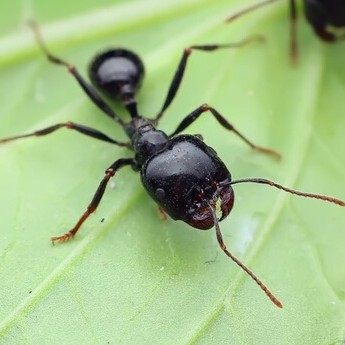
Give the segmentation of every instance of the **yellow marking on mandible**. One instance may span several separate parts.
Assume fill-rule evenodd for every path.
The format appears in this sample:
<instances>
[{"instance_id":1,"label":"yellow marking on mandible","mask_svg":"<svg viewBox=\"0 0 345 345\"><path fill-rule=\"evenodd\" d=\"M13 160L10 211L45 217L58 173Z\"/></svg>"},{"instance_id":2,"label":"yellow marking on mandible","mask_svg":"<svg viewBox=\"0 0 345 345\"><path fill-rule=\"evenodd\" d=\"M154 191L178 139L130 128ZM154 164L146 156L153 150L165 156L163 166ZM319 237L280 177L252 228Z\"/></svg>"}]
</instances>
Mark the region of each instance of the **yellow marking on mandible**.
<instances>
[{"instance_id":1,"label":"yellow marking on mandible","mask_svg":"<svg viewBox=\"0 0 345 345\"><path fill-rule=\"evenodd\" d=\"M326 30L327 31L332 34L333 34L339 38L344 36L345 34L345 26L339 27L338 27L331 25L327 25Z\"/></svg>"},{"instance_id":2,"label":"yellow marking on mandible","mask_svg":"<svg viewBox=\"0 0 345 345\"><path fill-rule=\"evenodd\" d=\"M223 213L221 207L221 201L222 201L220 197L218 197L215 203L215 208L216 214L218 219L221 219L223 215Z\"/></svg>"}]
</instances>

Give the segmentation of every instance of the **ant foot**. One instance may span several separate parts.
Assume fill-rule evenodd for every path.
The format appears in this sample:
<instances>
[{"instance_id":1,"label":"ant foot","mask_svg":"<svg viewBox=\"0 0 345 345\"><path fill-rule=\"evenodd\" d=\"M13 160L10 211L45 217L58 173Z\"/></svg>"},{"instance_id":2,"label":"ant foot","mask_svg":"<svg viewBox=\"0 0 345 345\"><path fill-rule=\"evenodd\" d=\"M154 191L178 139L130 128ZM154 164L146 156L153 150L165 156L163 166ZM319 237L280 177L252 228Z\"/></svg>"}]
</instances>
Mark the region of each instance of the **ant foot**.
<instances>
[{"instance_id":1,"label":"ant foot","mask_svg":"<svg viewBox=\"0 0 345 345\"><path fill-rule=\"evenodd\" d=\"M71 229L70 231L60 236L54 237L51 238L51 239L53 246L56 242L61 243L66 242L73 238L74 237L74 233Z\"/></svg>"}]
</instances>

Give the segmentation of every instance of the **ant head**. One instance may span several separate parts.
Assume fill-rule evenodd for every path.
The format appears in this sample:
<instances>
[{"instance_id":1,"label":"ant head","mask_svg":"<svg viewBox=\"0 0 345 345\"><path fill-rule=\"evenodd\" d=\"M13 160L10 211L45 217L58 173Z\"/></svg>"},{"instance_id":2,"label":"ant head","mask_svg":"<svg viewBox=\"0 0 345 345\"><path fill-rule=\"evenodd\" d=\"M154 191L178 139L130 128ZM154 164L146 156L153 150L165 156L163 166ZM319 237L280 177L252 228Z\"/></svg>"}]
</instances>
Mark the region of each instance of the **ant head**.
<instances>
[{"instance_id":1,"label":"ant head","mask_svg":"<svg viewBox=\"0 0 345 345\"><path fill-rule=\"evenodd\" d=\"M211 228L216 224L214 224L213 209L219 216L219 221L220 221L227 217L231 211L233 207L234 203L234 191L230 185L226 185L218 188L213 192L213 196L207 196L206 191L202 198L204 199L197 207L190 212L190 216L185 222L195 228L203 230L207 230Z\"/></svg>"},{"instance_id":2,"label":"ant head","mask_svg":"<svg viewBox=\"0 0 345 345\"><path fill-rule=\"evenodd\" d=\"M110 49L99 54L94 58L89 67L89 76L94 86L112 98L118 98L126 104L132 102L136 92L140 86L144 73L144 66L138 55L128 50L122 49Z\"/></svg>"}]
</instances>

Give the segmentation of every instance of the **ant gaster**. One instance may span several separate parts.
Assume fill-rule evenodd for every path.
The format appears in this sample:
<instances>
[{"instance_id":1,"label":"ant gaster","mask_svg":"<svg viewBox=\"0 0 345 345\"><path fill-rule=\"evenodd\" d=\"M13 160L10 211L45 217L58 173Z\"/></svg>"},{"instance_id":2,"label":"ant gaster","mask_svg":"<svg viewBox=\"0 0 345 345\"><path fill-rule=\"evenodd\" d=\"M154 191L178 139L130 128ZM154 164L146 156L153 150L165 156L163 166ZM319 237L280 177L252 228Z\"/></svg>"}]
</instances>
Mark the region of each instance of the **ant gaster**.
<instances>
[{"instance_id":1,"label":"ant gaster","mask_svg":"<svg viewBox=\"0 0 345 345\"><path fill-rule=\"evenodd\" d=\"M334 42L338 40L345 40L345 35L344 31L345 27L345 0L303 0L304 13L307 20L313 28L316 35L322 40L326 42ZM292 61L296 62L298 56L297 33L297 9L296 0L289 0L290 14L290 53ZM263 0L265 1L258 2L228 17L225 21L229 23L245 14L280 0Z\"/></svg>"},{"instance_id":2,"label":"ant gaster","mask_svg":"<svg viewBox=\"0 0 345 345\"><path fill-rule=\"evenodd\" d=\"M153 120L139 115L135 96L144 75L144 66L138 55L125 49L110 49L96 56L90 65L89 74L94 87L82 77L74 66L50 53L43 41L35 23L30 23L36 38L42 50L51 62L64 66L78 82L91 101L123 128L130 140L129 144L120 142L111 138L95 129L71 122L61 123L28 134L2 139L0 144L26 137L47 135L61 128L73 129L85 135L113 144L130 148L135 154L134 158L119 158L106 170L105 175L86 210L72 229L63 235L51 238L52 242L63 242L73 238L83 223L97 209L109 181L121 167L130 166L136 171L140 172L142 184L161 210L176 220L181 220L198 229L205 230L214 227L219 245L225 254L246 272L260 287L277 307L283 307L281 303L248 267L229 252L222 238L219 222L228 216L234 204L234 193L232 185L240 183L257 183L269 185L293 194L305 197L314 198L344 206L345 202L334 198L321 195L305 193L286 188L269 180L260 178L251 178L239 180L232 180L230 172L213 149L205 144L198 135L178 135L202 114L209 111L224 128L233 132L251 147L264 153L279 157L275 151L255 145L239 132L216 110L207 104L203 104L186 116L173 133L169 135L155 128L160 119L175 97L183 77L188 58L193 50L212 51L217 49L243 46L257 37L252 38L233 44L192 46L184 50L161 110ZM131 122L125 122L107 105L96 89L120 101L127 110L131 118Z\"/></svg>"}]
</instances>

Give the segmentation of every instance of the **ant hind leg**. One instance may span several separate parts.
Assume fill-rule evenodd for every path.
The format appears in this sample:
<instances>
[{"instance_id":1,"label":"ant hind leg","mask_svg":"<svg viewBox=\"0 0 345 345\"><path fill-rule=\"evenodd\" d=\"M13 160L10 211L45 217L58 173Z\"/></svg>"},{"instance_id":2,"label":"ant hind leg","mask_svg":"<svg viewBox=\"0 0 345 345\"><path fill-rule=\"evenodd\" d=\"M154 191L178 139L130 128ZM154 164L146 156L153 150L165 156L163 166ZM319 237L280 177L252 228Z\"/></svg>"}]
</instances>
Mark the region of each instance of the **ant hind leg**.
<instances>
[{"instance_id":1,"label":"ant hind leg","mask_svg":"<svg viewBox=\"0 0 345 345\"><path fill-rule=\"evenodd\" d=\"M32 30L34 34L36 40L39 46L49 61L55 64L61 65L67 68L70 73L77 81L81 87L90 99L97 107L123 127L124 127L124 122L110 107L103 99L92 85L87 82L79 73L76 67L68 62L52 54L46 45L41 35L38 24L34 21L29 21L28 24Z\"/></svg>"}]
</instances>

